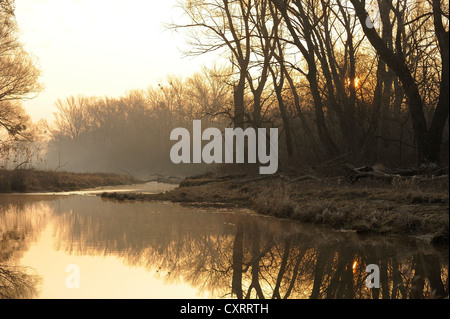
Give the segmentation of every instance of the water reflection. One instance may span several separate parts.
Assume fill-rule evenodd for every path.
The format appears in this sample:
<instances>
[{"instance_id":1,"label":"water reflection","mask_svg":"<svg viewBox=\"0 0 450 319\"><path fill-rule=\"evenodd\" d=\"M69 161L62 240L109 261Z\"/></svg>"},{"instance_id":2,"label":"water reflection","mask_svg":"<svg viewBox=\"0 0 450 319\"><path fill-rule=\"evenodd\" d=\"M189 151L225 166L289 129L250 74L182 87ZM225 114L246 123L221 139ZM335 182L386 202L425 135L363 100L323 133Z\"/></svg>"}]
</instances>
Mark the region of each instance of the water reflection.
<instances>
[{"instance_id":1,"label":"water reflection","mask_svg":"<svg viewBox=\"0 0 450 319\"><path fill-rule=\"evenodd\" d=\"M203 296L215 298L374 298L435 298L448 296L448 249L439 251L424 242L387 237L364 237L351 233L337 233L306 225L252 215L247 212L205 209L194 209L166 203L118 203L95 197L71 196L62 198L32 199L36 202L25 206L21 200L17 204L0 205L0 217L2 234L9 229L29 229L19 231L23 243L15 249L24 252L27 248L26 242L47 223L52 225L54 238L53 249L71 256L114 256L130 267L144 269L163 282L168 291L186 283ZM381 270L380 289L368 289L365 284L367 264L377 264ZM184 298L195 297L190 290ZM122 273L122 280L127 282L127 275ZM0 253L4 254L3 243Z\"/></svg>"},{"instance_id":2,"label":"water reflection","mask_svg":"<svg viewBox=\"0 0 450 319\"><path fill-rule=\"evenodd\" d=\"M17 265L17 262L28 248L31 242L36 239L37 234L41 231L45 224L45 218L51 212L49 207L44 203L40 202L38 197L29 202L26 198L8 196L7 200L3 195L0 199L0 299L27 299L32 298L38 295L37 287L41 279L31 268Z\"/></svg>"},{"instance_id":3,"label":"water reflection","mask_svg":"<svg viewBox=\"0 0 450 319\"><path fill-rule=\"evenodd\" d=\"M38 293L37 287L41 279L38 275L35 274L33 270L25 267L17 267L1 266L0 264L0 299L30 299L36 297Z\"/></svg>"}]
</instances>

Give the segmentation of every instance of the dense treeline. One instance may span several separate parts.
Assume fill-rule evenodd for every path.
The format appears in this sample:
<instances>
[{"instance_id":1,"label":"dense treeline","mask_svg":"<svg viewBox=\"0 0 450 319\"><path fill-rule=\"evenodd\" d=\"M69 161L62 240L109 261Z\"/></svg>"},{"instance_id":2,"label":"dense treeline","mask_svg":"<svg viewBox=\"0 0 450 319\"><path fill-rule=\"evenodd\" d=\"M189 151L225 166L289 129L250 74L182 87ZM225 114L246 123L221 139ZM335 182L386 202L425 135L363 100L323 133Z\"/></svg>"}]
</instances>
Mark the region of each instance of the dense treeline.
<instances>
[{"instance_id":1,"label":"dense treeline","mask_svg":"<svg viewBox=\"0 0 450 319\"><path fill-rule=\"evenodd\" d=\"M448 117L448 2L437 0L430 1L380 0L376 1L306 0L217 0L209 2L197 1L185 1L180 5L190 19L189 23L172 27L189 29L193 47L192 54L201 54L216 50L226 51L234 70L234 124L241 127L247 124L264 125L265 110L264 97L271 94L277 96L276 107L279 114L279 125L283 127L288 159L298 159L295 134L306 135L317 154L314 161L328 159L350 152L354 161L375 161L393 165L419 164L428 166L440 163L444 153L448 154L448 147L442 152L442 143L448 146L448 133L442 138ZM304 101L310 108L311 120L305 113ZM292 117L297 117L301 125L294 125ZM252 101L246 104L247 94Z\"/></svg>"},{"instance_id":2,"label":"dense treeline","mask_svg":"<svg viewBox=\"0 0 450 319\"><path fill-rule=\"evenodd\" d=\"M183 172L201 169L201 165L183 167L172 165L169 158L171 130L176 127L192 127L192 119L203 119L205 126L228 127L280 127L280 168L314 165L337 158L345 158L347 162L370 164L379 163L389 167L425 165L431 166L448 164L448 111L449 107L448 84L448 2L437 0L368 0L216 0L210 1L190 0L179 3L188 21L169 28L185 31L191 50L187 54L198 55L216 52L226 61L221 67L209 67L187 79L171 76L163 83L145 90L137 90L119 98L77 96L58 101L54 122L44 126L48 136L48 150L43 158L48 168L57 169L140 173Z\"/></svg>"}]
</instances>

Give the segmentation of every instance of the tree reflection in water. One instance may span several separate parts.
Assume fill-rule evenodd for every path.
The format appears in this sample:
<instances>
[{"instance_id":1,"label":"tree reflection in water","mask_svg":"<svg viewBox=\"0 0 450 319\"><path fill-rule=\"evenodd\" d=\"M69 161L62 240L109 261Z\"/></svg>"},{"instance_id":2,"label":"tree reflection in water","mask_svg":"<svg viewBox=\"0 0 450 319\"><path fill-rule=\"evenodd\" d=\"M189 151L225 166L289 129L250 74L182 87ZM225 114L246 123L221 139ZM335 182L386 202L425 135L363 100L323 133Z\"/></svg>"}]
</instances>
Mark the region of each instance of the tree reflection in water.
<instances>
[{"instance_id":1,"label":"tree reflection in water","mask_svg":"<svg viewBox=\"0 0 450 319\"><path fill-rule=\"evenodd\" d=\"M448 249L439 251L426 243L411 239L400 239L389 237L360 236L353 233L334 232L316 227L238 212L193 209L165 203L130 203L120 204L96 198L81 201L69 200L59 204L57 223L62 250L84 254L104 254L119 255L129 264L154 269L169 283L174 283L182 279L201 291L220 298L295 298L299 299L312 298L440 298L448 295ZM366 268L371 263L380 267L380 289L368 289L365 284Z\"/></svg>"},{"instance_id":2,"label":"tree reflection in water","mask_svg":"<svg viewBox=\"0 0 450 319\"><path fill-rule=\"evenodd\" d=\"M36 297L38 293L37 287L40 281L40 277L35 274L31 273L29 268L22 267L18 267L4 266L0 265L0 299L30 299Z\"/></svg>"},{"instance_id":3,"label":"tree reflection in water","mask_svg":"<svg viewBox=\"0 0 450 319\"><path fill-rule=\"evenodd\" d=\"M32 268L14 265L28 248L30 243L43 228L46 222L46 214L51 212L49 207L44 203L39 202L40 198L24 198L16 196L6 196L2 195L0 198L0 299L30 299L38 296L38 287L42 280Z\"/></svg>"},{"instance_id":4,"label":"tree reflection in water","mask_svg":"<svg viewBox=\"0 0 450 319\"><path fill-rule=\"evenodd\" d=\"M50 221L54 226L57 248L69 254L96 256L118 256L126 264L156 271L160 278L171 284L183 281L188 283L202 293L215 298L271 298L275 299L372 298L437 298L448 296L448 248L439 250L424 242L412 239L388 237L362 236L352 233L338 232L293 222L258 216L242 211L191 208L165 203L119 203L95 197L71 196L44 200L35 198L33 204L23 205L23 197L18 203L0 204L0 229L3 237L0 249L0 265L12 260L25 251L30 240ZM30 296L39 279L14 270L6 275L7 280L17 283L16 290L3 291L4 296L13 298ZM371 263L380 267L380 289L368 289L365 284L366 268Z\"/></svg>"}]
</instances>

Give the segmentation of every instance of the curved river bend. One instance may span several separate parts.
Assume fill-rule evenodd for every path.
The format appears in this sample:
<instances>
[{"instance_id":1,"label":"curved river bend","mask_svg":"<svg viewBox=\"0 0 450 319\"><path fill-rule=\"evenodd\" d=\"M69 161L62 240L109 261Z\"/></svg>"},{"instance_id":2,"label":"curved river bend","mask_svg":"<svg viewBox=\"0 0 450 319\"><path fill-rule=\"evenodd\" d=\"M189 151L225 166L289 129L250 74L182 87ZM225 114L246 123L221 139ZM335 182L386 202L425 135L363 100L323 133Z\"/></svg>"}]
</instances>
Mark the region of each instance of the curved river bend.
<instances>
[{"instance_id":1,"label":"curved river bend","mask_svg":"<svg viewBox=\"0 0 450 319\"><path fill-rule=\"evenodd\" d=\"M249 211L184 207L178 204L154 202L129 202L121 203L100 198L94 194L103 190L60 194L0 195L0 298L42 298L46 299L133 298L259 298L332 299L353 298L432 298L448 296L448 247L440 250L420 240L391 237L364 236L256 215ZM167 190L174 186L152 183L126 189L121 191L159 192ZM378 265L380 288L367 288L367 265Z\"/></svg>"}]
</instances>

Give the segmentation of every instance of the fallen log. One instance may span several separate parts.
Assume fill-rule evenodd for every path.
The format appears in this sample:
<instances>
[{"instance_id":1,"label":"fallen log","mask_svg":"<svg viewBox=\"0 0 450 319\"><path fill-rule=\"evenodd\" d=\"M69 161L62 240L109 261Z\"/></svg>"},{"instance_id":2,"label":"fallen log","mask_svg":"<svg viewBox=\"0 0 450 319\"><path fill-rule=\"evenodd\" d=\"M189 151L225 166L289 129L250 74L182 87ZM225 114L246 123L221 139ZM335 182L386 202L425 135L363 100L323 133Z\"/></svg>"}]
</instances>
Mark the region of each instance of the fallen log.
<instances>
[{"instance_id":1,"label":"fallen log","mask_svg":"<svg viewBox=\"0 0 450 319\"><path fill-rule=\"evenodd\" d=\"M392 183L394 180L401 179L401 176L399 175L390 174L379 171L367 166L359 168L355 168L350 164L346 163L344 167L348 175L347 176L350 180L352 184L358 181L359 179L368 178L379 180L388 183Z\"/></svg>"}]
</instances>

